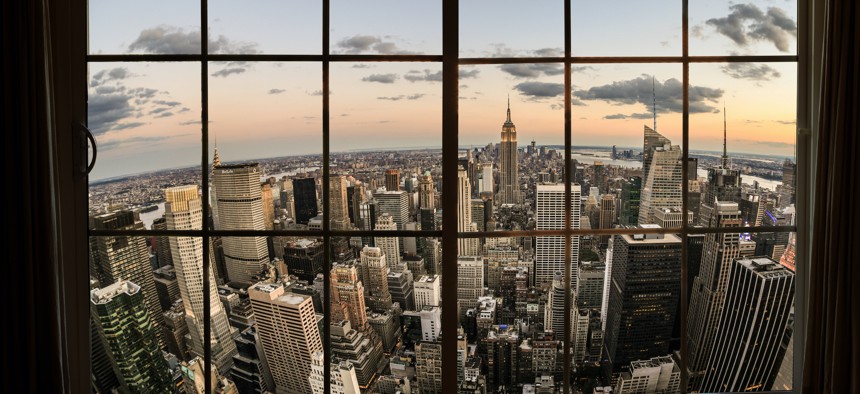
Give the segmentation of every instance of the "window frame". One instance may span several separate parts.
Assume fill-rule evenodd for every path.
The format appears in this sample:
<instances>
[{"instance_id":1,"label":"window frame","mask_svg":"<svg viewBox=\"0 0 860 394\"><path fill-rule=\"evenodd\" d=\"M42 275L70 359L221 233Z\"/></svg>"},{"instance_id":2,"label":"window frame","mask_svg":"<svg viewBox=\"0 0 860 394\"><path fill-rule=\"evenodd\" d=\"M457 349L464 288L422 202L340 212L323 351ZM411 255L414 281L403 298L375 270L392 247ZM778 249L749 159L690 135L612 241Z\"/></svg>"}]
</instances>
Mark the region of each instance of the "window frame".
<instances>
[{"instance_id":1,"label":"window frame","mask_svg":"<svg viewBox=\"0 0 860 394\"><path fill-rule=\"evenodd\" d=\"M578 57L571 54L571 0L564 0L565 53L563 57L540 58L461 58L459 52L459 0L442 0L442 55L347 55L330 53L330 0L323 0L322 53L318 55L215 55L207 53L208 40L201 40L201 54L177 55L90 55L87 50L87 0L68 0L69 22L52 20L71 34L54 42L70 44L61 49L54 48L58 64L68 63L71 67L60 74L68 77L56 91L69 93L58 108L66 111L57 118L86 125L86 79L88 64L94 62L199 62L201 72L201 163L203 195L209 195L208 66L210 61L315 62L322 66L323 172L323 231L229 231L208 229L183 231L168 230L126 231L89 230L87 225L88 185L86 175L56 180L57 184L71 186L71 197L63 197L60 211L68 218L57 226L65 230L61 237L63 249L73 252L60 262L66 273L63 278L67 301L65 319L72 323L69 335L83 341L67 340L68 357L89 368L89 308L85 280L89 276L87 260L87 237L112 235L165 236L198 236L204 239L203 270L210 270L208 237L218 236L289 235L322 237L328 251L331 236L404 236L441 238L443 247L443 266L448 275L443 276L442 288L456 288L457 239L479 237L563 235L566 241L566 307L570 308L570 244L572 236L631 234L629 229L574 230L570 228L570 199L571 175L565 170L565 230L458 233L453 226L433 231L334 231L329 228L329 133L329 67L332 62L441 62L443 71L442 114L443 189L456 190L458 139L458 69L460 65L493 65L517 63L563 63L565 72L565 169L570 168L571 132L571 66L575 64L652 63L682 64L683 70L682 158L686 162L689 156L689 65L702 63L755 62L794 62L797 66L797 226L751 227L747 231L797 232L797 267L795 336L794 391L800 389L809 260L808 252L811 227L811 183L815 138L813 128L818 97L817 84L812 78L818 71L820 43L812 39L822 36L823 5L809 5L809 0L798 0L797 55L737 56L689 56L688 0L682 0L682 56ZM682 237L682 278L687 277L687 235L732 232L721 228L690 228L685 221L679 229L638 229L635 233L673 233ZM63 146L83 146L80 133L60 133L56 137L58 164L81 164L80 154ZM443 303L443 337L456 337L456 297L445 297ZM686 324L688 284L681 280L681 354L686 353ZM457 199L451 194L442 200L443 221L455 222ZM452 364L456 362L456 347L452 340L443 345L442 361ZM443 373L443 388L457 391L456 370L446 369ZM69 379L82 387L89 387L89 370L71 372ZM330 304L330 253L326 253L324 303ZM330 314L326 313L323 339L326 361L330 356ZM688 208L687 166L682 166L682 211ZM201 0L200 32L208 31L208 1ZM564 344L565 376L570 377L570 342ZM681 357L682 388L687 384L686 359ZM326 391L330 384L330 363L325 362ZM204 315L209 313L208 292L204 292ZM209 387L211 362L207 362L205 376ZM207 341L205 360L210 360L211 350ZM209 206L203 203L203 217L208 216ZM564 323L568 334L572 329L569 320ZM209 319L204 320L204 330L209 331ZM569 393L570 385L564 384L564 392Z\"/></svg>"}]
</instances>

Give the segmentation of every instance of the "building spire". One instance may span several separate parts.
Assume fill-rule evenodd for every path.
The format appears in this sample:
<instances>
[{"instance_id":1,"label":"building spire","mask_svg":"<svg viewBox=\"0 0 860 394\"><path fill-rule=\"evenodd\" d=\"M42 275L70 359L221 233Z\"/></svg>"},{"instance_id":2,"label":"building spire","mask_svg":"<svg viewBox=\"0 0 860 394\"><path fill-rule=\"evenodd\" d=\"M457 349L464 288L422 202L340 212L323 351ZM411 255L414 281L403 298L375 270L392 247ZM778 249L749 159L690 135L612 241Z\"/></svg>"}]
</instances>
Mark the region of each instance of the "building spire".
<instances>
[{"instance_id":1,"label":"building spire","mask_svg":"<svg viewBox=\"0 0 860 394\"><path fill-rule=\"evenodd\" d=\"M724 103L724 108L723 112L724 116L724 129L723 152L722 159L721 163L723 168L728 168L727 144L727 142L726 109L725 102Z\"/></svg>"},{"instance_id":2,"label":"building spire","mask_svg":"<svg viewBox=\"0 0 860 394\"><path fill-rule=\"evenodd\" d=\"M218 153L217 140L217 136L214 132L213 134L214 146L214 152L212 165L213 169L220 166L221 165L221 161Z\"/></svg>"},{"instance_id":3,"label":"building spire","mask_svg":"<svg viewBox=\"0 0 860 394\"><path fill-rule=\"evenodd\" d=\"M656 130L656 121L657 117L656 104L656 95L655 82L655 78L652 74L652 98L653 120L653 130L657 131Z\"/></svg>"},{"instance_id":4,"label":"building spire","mask_svg":"<svg viewBox=\"0 0 860 394\"><path fill-rule=\"evenodd\" d=\"M512 122L511 117L510 102L510 98L508 93L507 104L507 114L506 123L510 123Z\"/></svg>"}]
</instances>

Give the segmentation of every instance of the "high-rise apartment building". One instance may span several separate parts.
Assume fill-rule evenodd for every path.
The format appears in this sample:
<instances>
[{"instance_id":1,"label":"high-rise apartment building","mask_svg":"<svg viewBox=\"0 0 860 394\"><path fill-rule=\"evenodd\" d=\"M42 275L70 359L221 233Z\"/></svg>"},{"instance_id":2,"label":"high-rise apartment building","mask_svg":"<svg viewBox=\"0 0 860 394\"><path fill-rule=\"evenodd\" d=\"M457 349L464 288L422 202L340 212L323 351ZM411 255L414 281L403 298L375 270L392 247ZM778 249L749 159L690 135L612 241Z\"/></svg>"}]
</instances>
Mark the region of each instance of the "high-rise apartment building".
<instances>
[{"instance_id":1,"label":"high-rise apartment building","mask_svg":"<svg viewBox=\"0 0 860 394\"><path fill-rule=\"evenodd\" d=\"M425 341L415 344L415 374L417 378L418 387L422 394L442 394L442 342L435 342Z\"/></svg>"},{"instance_id":2,"label":"high-rise apartment building","mask_svg":"<svg viewBox=\"0 0 860 394\"><path fill-rule=\"evenodd\" d=\"M565 229L565 217L564 184L537 184L536 189L536 212L535 217L537 230L552 230ZM536 236L534 277L535 285L552 281L556 271L564 272L565 262L565 237L561 236ZM581 187L577 184L571 184L571 224L573 229L580 229L580 205ZM579 237L574 235L571 239L571 266L572 278L576 278L579 258ZM576 288L573 282L571 288Z\"/></svg>"},{"instance_id":3,"label":"high-rise apartment building","mask_svg":"<svg viewBox=\"0 0 860 394\"><path fill-rule=\"evenodd\" d=\"M363 283L366 294L366 305L373 310L379 312L386 312L392 305L392 297L388 285L388 274L390 269L387 263L387 257L380 248L365 246L360 253L360 259L359 266L361 279Z\"/></svg>"},{"instance_id":4,"label":"high-rise apartment building","mask_svg":"<svg viewBox=\"0 0 860 394\"><path fill-rule=\"evenodd\" d=\"M719 333L707 363L701 387L702 392L733 392L771 389L785 353L786 336L790 334L789 319L794 302L794 272L767 257L740 258L732 262L724 307L719 320Z\"/></svg>"},{"instance_id":5,"label":"high-rise apartment building","mask_svg":"<svg viewBox=\"0 0 860 394\"><path fill-rule=\"evenodd\" d=\"M500 204L517 204L522 203L521 195L519 186L518 165L517 134L516 126L512 123L511 116L510 103L508 99L507 117L505 122L502 127L499 157L500 163L499 167L500 171L499 191L496 200Z\"/></svg>"},{"instance_id":6,"label":"high-rise apartment building","mask_svg":"<svg viewBox=\"0 0 860 394\"><path fill-rule=\"evenodd\" d=\"M212 182L217 191L218 217L217 228L221 230L266 230L260 183L260 171L257 163L245 163L247 164L223 165L213 168ZM270 263L266 238L258 235L258 237L222 237L223 252L229 280L248 284L253 282L253 277L259 273L264 266Z\"/></svg>"},{"instance_id":7,"label":"high-rise apartment building","mask_svg":"<svg viewBox=\"0 0 860 394\"><path fill-rule=\"evenodd\" d=\"M458 284L457 291L457 298L460 311L460 320L464 321L466 311L476 306L479 297L483 296L484 270L484 265L483 258L478 256L459 256L457 262L457 280Z\"/></svg>"},{"instance_id":8,"label":"high-rise apartment building","mask_svg":"<svg viewBox=\"0 0 860 394\"><path fill-rule=\"evenodd\" d=\"M315 178L297 178L292 180L293 198L293 203L295 214L295 223L308 226L309 220L319 214L316 183Z\"/></svg>"},{"instance_id":9,"label":"high-rise apartment building","mask_svg":"<svg viewBox=\"0 0 860 394\"><path fill-rule=\"evenodd\" d=\"M121 391L130 392L169 392L172 385L171 376L166 362L162 354L156 334L158 329L151 320L141 287L127 280L120 280L100 289L95 289L90 292L91 313L96 322L97 330L106 350L109 354L121 386Z\"/></svg>"},{"instance_id":10,"label":"high-rise apartment building","mask_svg":"<svg viewBox=\"0 0 860 394\"><path fill-rule=\"evenodd\" d=\"M359 280L358 271L353 260L345 263L335 263L332 268L330 277L331 283L331 294L332 304L337 304L341 305L341 312L344 316L332 316L333 322L336 317L341 320L346 319L350 321L354 327L364 327L367 320L366 308L363 283ZM333 314L338 311L334 309Z\"/></svg>"},{"instance_id":11,"label":"high-rise apartment building","mask_svg":"<svg viewBox=\"0 0 860 394\"><path fill-rule=\"evenodd\" d=\"M436 306L424 306L419 312L421 320L422 341L429 341L436 342L441 334L441 308Z\"/></svg>"},{"instance_id":12,"label":"high-rise apartment building","mask_svg":"<svg viewBox=\"0 0 860 394\"><path fill-rule=\"evenodd\" d=\"M204 314L203 291L209 291L210 338L212 361L221 374L227 374L232 365L232 357L237 351L232 336L232 331L215 287L216 283L213 271L209 271L209 289L203 288L203 239L199 237L185 237L178 236L169 238L177 279L185 313L185 318L191 340L188 345L193 355L204 357ZM198 230L202 228L202 204L196 184L165 189L165 215L168 230ZM211 256L209 261L215 261Z\"/></svg>"},{"instance_id":13,"label":"high-rise apartment building","mask_svg":"<svg viewBox=\"0 0 860 394\"><path fill-rule=\"evenodd\" d=\"M248 292L265 356L278 393L303 394L311 392L309 377L314 353L323 351L321 339L311 296L289 292L281 285L261 282L248 288Z\"/></svg>"}]
</instances>

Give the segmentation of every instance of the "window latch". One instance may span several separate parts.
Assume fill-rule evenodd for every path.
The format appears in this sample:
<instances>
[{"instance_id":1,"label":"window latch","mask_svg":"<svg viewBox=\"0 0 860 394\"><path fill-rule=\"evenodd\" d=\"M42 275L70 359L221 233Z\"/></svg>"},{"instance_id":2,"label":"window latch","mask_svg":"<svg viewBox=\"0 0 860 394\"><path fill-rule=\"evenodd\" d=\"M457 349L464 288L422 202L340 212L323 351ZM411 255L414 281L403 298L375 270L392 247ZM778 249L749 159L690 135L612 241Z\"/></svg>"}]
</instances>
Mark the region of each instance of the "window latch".
<instances>
[{"instance_id":1,"label":"window latch","mask_svg":"<svg viewBox=\"0 0 860 394\"><path fill-rule=\"evenodd\" d=\"M93 168L95 164L97 156L97 148L95 139L92 133L88 127L81 123L75 123L74 127L79 134L77 139L79 146L80 158L78 161L79 165L78 169L82 176L89 174ZM92 157L87 162L88 154L88 149L91 145L92 149Z\"/></svg>"}]
</instances>

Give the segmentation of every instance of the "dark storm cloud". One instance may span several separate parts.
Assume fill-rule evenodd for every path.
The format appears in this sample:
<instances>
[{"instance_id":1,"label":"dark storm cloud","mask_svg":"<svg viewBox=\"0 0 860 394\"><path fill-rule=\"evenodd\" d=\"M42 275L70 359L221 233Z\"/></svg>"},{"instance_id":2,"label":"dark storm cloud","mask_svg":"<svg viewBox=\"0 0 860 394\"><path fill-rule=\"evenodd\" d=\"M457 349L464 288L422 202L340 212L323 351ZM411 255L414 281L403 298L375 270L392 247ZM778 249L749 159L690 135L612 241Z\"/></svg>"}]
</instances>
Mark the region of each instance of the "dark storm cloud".
<instances>
[{"instance_id":1,"label":"dark storm cloud","mask_svg":"<svg viewBox=\"0 0 860 394\"><path fill-rule=\"evenodd\" d=\"M416 70L411 70L406 74L405 74L403 78L411 82L423 81L432 82L442 82L442 71L431 72L428 68L422 71Z\"/></svg>"},{"instance_id":2,"label":"dark storm cloud","mask_svg":"<svg viewBox=\"0 0 860 394\"><path fill-rule=\"evenodd\" d=\"M577 90L573 92L574 97L585 101L594 100L601 100L614 104L625 105L640 104L645 106L649 112L653 112L654 98L656 94L656 106L658 113L674 112L678 113L682 112L683 106L682 86L681 82L674 78L663 81L654 81L652 86L652 77L644 75L635 79L623 81L617 81L607 85L592 87L586 90ZM689 95L689 113L698 113L718 112L718 109L709 103L717 102L723 95L723 90L698 86L690 86Z\"/></svg>"},{"instance_id":3,"label":"dark storm cloud","mask_svg":"<svg viewBox=\"0 0 860 394\"><path fill-rule=\"evenodd\" d=\"M106 70L102 70L91 76L90 87L96 87L108 82L113 81L117 81L125 79L133 75L125 68L123 67L119 67Z\"/></svg>"},{"instance_id":4,"label":"dark storm cloud","mask_svg":"<svg viewBox=\"0 0 860 394\"><path fill-rule=\"evenodd\" d=\"M551 76L564 74L564 70L562 66L557 64L551 64L540 63L536 64L506 64L499 67L502 71L511 75L517 78L536 78L542 75Z\"/></svg>"},{"instance_id":5,"label":"dark storm cloud","mask_svg":"<svg viewBox=\"0 0 860 394\"><path fill-rule=\"evenodd\" d=\"M394 83L397 78L398 78L397 74L372 74L368 76L363 78L362 77L362 81L369 82L375 82L389 84Z\"/></svg>"},{"instance_id":6,"label":"dark storm cloud","mask_svg":"<svg viewBox=\"0 0 860 394\"><path fill-rule=\"evenodd\" d=\"M778 78L782 75L777 70L770 66L765 64L743 63L733 62L721 67L722 71L726 74L737 79L745 79L757 81L767 81Z\"/></svg>"},{"instance_id":7,"label":"dark storm cloud","mask_svg":"<svg viewBox=\"0 0 860 394\"><path fill-rule=\"evenodd\" d=\"M336 46L343 53L353 54L366 53L389 54L419 54L419 52L414 52L401 49L393 42L384 40L378 36L362 35L356 35L344 39L338 42Z\"/></svg>"},{"instance_id":8,"label":"dark storm cloud","mask_svg":"<svg viewBox=\"0 0 860 394\"><path fill-rule=\"evenodd\" d=\"M785 52L789 51L790 37L797 36L797 23L789 17L783 9L775 7L769 7L766 13L753 4L735 4L730 6L731 13L723 18L713 18L706 21L707 24L715 28L717 32L729 38L740 46L744 47L755 41L767 41L773 43L778 50Z\"/></svg>"},{"instance_id":9,"label":"dark storm cloud","mask_svg":"<svg viewBox=\"0 0 860 394\"><path fill-rule=\"evenodd\" d=\"M514 88L524 95L534 98L544 98L555 97L564 94L564 85L559 83L531 82L524 82L516 85Z\"/></svg>"},{"instance_id":10,"label":"dark storm cloud","mask_svg":"<svg viewBox=\"0 0 860 394\"><path fill-rule=\"evenodd\" d=\"M280 94L285 92L286 91L285 89L273 88L268 91L268 94Z\"/></svg>"},{"instance_id":11,"label":"dark storm cloud","mask_svg":"<svg viewBox=\"0 0 860 394\"><path fill-rule=\"evenodd\" d=\"M130 102L132 98L129 94L96 94L89 97L87 111L88 109L88 125L94 135L100 135L112 129L120 129L123 120L134 117L136 112ZM132 128L130 127L121 127L124 128Z\"/></svg>"}]
</instances>

